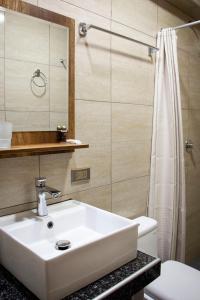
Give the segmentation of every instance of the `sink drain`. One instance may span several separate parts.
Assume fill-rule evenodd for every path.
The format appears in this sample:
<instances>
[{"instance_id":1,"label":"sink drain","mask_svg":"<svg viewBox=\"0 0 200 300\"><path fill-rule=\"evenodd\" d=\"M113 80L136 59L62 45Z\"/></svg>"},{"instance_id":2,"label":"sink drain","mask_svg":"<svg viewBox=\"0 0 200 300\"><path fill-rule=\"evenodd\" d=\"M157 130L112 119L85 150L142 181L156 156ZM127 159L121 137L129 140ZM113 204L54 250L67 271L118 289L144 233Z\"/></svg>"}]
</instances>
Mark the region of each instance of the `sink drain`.
<instances>
[{"instance_id":1,"label":"sink drain","mask_svg":"<svg viewBox=\"0 0 200 300\"><path fill-rule=\"evenodd\" d=\"M66 250L70 248L71 246L71 242L67 240L60 240L56 242L55 248L58 250Z\"/></svg>"},{"instance_id":2,"label":"sink drain","mask_svg":"<svg viewBox=\"0 0 200 300\"><path fill-rule=\"evenodd\" d=\"M48 229L52 229L54 225L55 224L51 221L50 220L47 224Z\"/></svg>"}]
</instances>

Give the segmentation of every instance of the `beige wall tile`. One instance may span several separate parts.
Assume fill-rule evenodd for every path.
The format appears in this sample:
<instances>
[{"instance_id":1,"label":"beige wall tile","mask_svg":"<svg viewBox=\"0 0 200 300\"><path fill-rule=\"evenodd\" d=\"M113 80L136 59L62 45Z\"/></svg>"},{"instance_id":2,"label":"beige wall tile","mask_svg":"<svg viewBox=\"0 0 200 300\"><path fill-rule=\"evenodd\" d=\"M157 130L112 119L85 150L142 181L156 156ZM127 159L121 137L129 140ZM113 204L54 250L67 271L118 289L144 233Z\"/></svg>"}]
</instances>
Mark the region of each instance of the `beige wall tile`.
<instances>
[{"instance_id":1,"label":"beige wall tile","mask_svg":"<svg viewBox=\"0 0 200 300\"><path fill-rule=\"evenodd\" d=\"M138 105L126 104L116 103L112 103L112 138L113 142L123 142L135 140L138 141L142 141L151 140L152 128L152 120L153 108L150 106Z\"/></svg>"},{"instance_id":2,"label":"beige wall tile","mask_svg":"<svg viewBox=\"0 0 200 300\"><path fill-rule=\"evenodd\" d=\"M178 45L178 49L182 49L193 55L198 55L199 51L199 34L197 29L193 30L192 28L187 28L183 30L177 30L176 32L178 39L177 41ZM188 20L183 20L182 23L183 24L190 22L191 18Z\"/></svg>"},{"instance_id":3,"label":"beige wall tile","mask_svg":"<svg viewBox=\"0 0 200 300\"><path fill-rule=\"evenodd\" d=\"M185 141L189 139L189 110L185 109L182 109L182 118L183 134L183 140L185 144ZM187 168L190 158L190 153L185 150L187 149L184 149L185 168L185 174L187 174Z\"/></svg>"},{"instance_id":4,"label":"beige wall tile","mask_svg":"<svg viewBox=\"0 0 200 300\"><path fill-rule=\"evenodd\" d=\"M197 260L198 262L200 250L199 247L199 243L198 245L197 240L199 240L199 235L196 235L195 239L192 244L191 242L190 245L187 246L186 251L186 263L189 264L194 264L195 267L196 265Z\"/></svg>"},{"instance_id":5,"label":"beige wall tile","mask_svg":"<svg viewBox=\"0 0 200 300\"><path fill-rule=\"evenodd\" d=\"M113 142L112 147L112 182L115 182L135 177L145 176L149 174L150 162L151 141L142 142L138 141L118 142Z\"/></svg>"},{"instance_id":6,"label":"beige wall tile","mask_svg":"<svg viewBox=\"0 0 200 300\"><path fill-rule=\"evenodd\" d=\"M73 18L75 18L77 12L85 11L83 10L78 8L63 1L57 0L52 1L46 0L38 0L38 6L48 10L50 10L57 13Z\"/></svg>"},{"instance_id":7,"label":"beige wall tile","mask_svg":"<svg viewBox=\"0 0 200 300\"><path fill-rule=\"evenodd\" d=\"M50 66L50 110L53 112L67 112L68 110L68 83L69 85L68 76L68 70L64 69L64 67Z\"/></svg>"},{"instance_id":8,"label":"beige wall tile","mask_svg":"<svg viewBox=\"0 0 200 300\"><path fill-rule=\"evenodd\" d=\"M4 21L5 19L4 12L0 11L0 57L4 57L4 36L5 38L4 33Z\"/></svg>"},{"instance_id":9,"label":"beige wall tile","mask_svg":"<svg viewBox=\"0 0 200 300\"><path fill-rule=\"evenodd\" d=\"M87 186L101 186L105 185L110 184L111 166L111 104L107 103L100 102L86 101L76 101L76 137L81 140L89 143L90 147L82 151L77 151L75 154L75 158L74 162L76 167L88 166L91 167L91 178L90 182ZM73 190L78 189L74 185Z\"/></svg>"},{"instance_id":10,"label":"beige wall tile","mask_svg":"<svg viewBox=\"0 0 200 300\"><path fill-rule=\"evenodd\" d=\"M39 175L38 172L39 168L38 161L38 156L34 157L15 158L9 159L0 159L0 191L1 189L0 198L0 209L11 206L25 203L30 202L35 200L35 182L34 178Z\"/></svg>"},{"instance_id":11,"label":"beige wall tile","mask_svg":"<svg viewBox=\"0 0 200 300\"><path fill-rule=\"evenodd\" d=\"M68 153L64 154L46 155L40 157L40 174L41 176L45 176L47 179L47 184L56 188L62 191L63 194L68 194L71 192L70 185L71 185L70 180L70 174L72 165L73 157L74 154L70 153Z\"/></svg>"},{"instance_id":12,"label":"beige wall tile","mask_svg":"<svg viewBox=\"0 0 200 300\"><path fill-rule=\"evenodd\" d=\"M200 236L200 230L199 223L200 215L200 211L198 211L191 217L187 219L186 239L186 246L187 244L186 251L186 258L187 262L193 262L197 259L199 259L200 247L200 242L199 244Z\"/></svg>"},{"instance_id":13,"label":"beige wall tile","mask_svg":"<svg viewBox=\"0 0 200 300\"><path fill-rule=\"evenodd\" d=\"M16 59L46 64L50 63L49 62L49 24L43 21L39 21L39 19L35 19L25 15L13 13L8 12L10 13L6 13L5 24L5 54L6 58L12 59Z\"/></svg>"},{"instance_id":14,"label":"beige wall tile","mask_svg":"<svg viewBox=\"0 0 200 300\"><path fill-rule=\"evenodd\" d=\"M135 2L135 10L134 19L132 19L133 25L135 28L150 35L155 36L157 35L157 0L143 0L145 1L138 0L134 0ZM125 0L128 1L133 1L131 0Z\"/></svg>"},{"instance_id":15,"label":"beige wall tile","mask_svg":"<svg viewBox=\"0 0 200 300\"><path fill-rule=\"evenodd\" d=\"M188 135L189 137L193 142L195 147L199 145L200 145L200 134L199 136L200 128L200 110L189 110L188 117L189 115L189 131Z\"/></svg>"},{"instance_id":16,"label":"beige wall tile","mask_svg":"<svg viewBox=\"0 0 200 300\"><path fill-rule=\"evenodd\" d=\"M110 101L110 39L110 35L97 31L91 31L86 38L78 38L76 46L76 98L79 99L106 101ZM98 22L98 25L103 27L109 29L110 22L103 20L97 20L102 22Z\"/></svg>"},{"instance_id":17,"label":"beige wall tile","mask_svg":"<svg viewBox=\"0 0 200 300\"><path fill-rule=\"evenodd\" d=\"M200 109L200 103L199 99L200 89L199 81L200 75L200 58L196 56L192 56L192 54L189 58L189 64L188 71L189 77L188 75L189 87L189 93L190 97L189 102L189 108L194 109Z\"/></svg>"},{"instance_id":18,"label":"beige wall tile","mask_svg":"<svg viewBox=\"0 0 200 300\"><path fill-rule=\"evenodd\" d=\"M93 13L88 10L76 5L73 5L69 2L74 0L63 0L65 1L55 0L51 1L47 0L38 0L38 6L39 6L46 9L51 10L60 14L76 19L80 22L87 22L90 20L88 19L93 19L94 22L100 19L105 20L106 23L106 19ZM101 6L101 4L98 0L96 2L98 1L100 6ZM105 1L103 0L100 2ZM109 1L111 0L107 0Z\"/></svg>"},{"instance_id":19,"label":"beige wall tile","mask_svg":"<svg viewBox=\"0 0 200 300\"><path fill-rule=\"evenodd\" d=\"M186 190L187 215L188 217L192 217L196 212L200 211L200 204L199 200L200 190L199 182L200 172L200 146L198 145L194 145L194 147L191 153L187 153L187 161Z\"/></svg>"},{"instance_id":20,"label":"beige wall tile","mask_svg":"<svg viewBox=\"0 0 200 300\"><path fill-rule=\"evenodd\" d=\"M186 197L187 201L187 217L193 217L198 211L200 212L199 198L200 192L200 188L198 184L190 181L188 179L186 191L187 191ZM191 173L193 172L189 171L188 174L188 178L190 175L193 180L194 178L194 173L195 173L194 171L192 175ZM199 219L197 223L196 222L196 227L198 227L199 221ZM195 172L198 173L198 177L200 172ZM199 164L198 167L199 169Z\"/></svg>"},{"instance_id":21,"label":"beige wall tile","mask_svg":"<svg viewBox=\"0 0 200 300\"><path fill-rule=\"evenodd\" d=\"M57 126L60 125L62 126L65 125L67 129L68 127L68 115L67 113L55 112L50 112L50 130L57 130Z\"/></svg>"},{"instance_id":22,"label":"beige wall tile","mask_svg":"<svg viewBox=\"0 0 200 300\"><path fill-rule=\"evenodd\" d=\"M140 177L142 178L137 178L129 180L119 182L112 184L112 211L120 215L130 218L135 218L139 216L146 215L146 209L148 193L149 185L149 177Z\"/></svg>"},{"instance_id":23,"label":"beige wall tile","mask_svg":"<svg viewBox=\"0 0 200 300\"><path fill-rule=\"evenodd\" d=\"M50 24L50 64L52 65L61 66L60 60L62 59L66 60L65 61L66 66L68 66L68 57L69 37L69 30L67 27L61 26L54 24Z\"/></svg>"},{"instance_id":24,"label":"beige wall tile","mask_svg":"<svg viewBox=\"0 0 200 300\"><path fill-rule=\"evenodd\" d=\"M69 199L72 199L84 202L90 205L109 211L111 211L111 187L112 186L108 185L102 187L94 188L87 190L70 194L64 196L60 198L54 199L49 199L47 200L48 204L55 204L59 202L66 201ZM32 209L37 207L37 203L35 200L34 202L18 205L7 208L0 209L0 216L2 216L19 212Z\"/></svg>"},{"instance_id":25,"label":"beige wall tile","mask_svg":"<svg viewBox=\"0 0 200 300\"><path fill-rule=\"evenodd\" d=\"M114 103L116 104L112 104L112 173L112 182L120 181L134 177L136 177L148 175L149 171L150 163L151 139L152 123L152 107L140 105L124 104Z\"/></svg>"},{"instance_id":26,"label":"beige wall tile","mask_svg":"<svg viewBox=\"0 0 200 300\"><path fill-rule=\"evenodd\" d=\"M95 145L110 146L111 138L111 103L105 103L93 101L86 101L76 100L76 134L77 138L84 140L89 143L91 143L91 146Z\"/></svg>"},{"instance_id":27,"label":"beige wall tile","mask_svg":"<svg viewBox=\"0 0 200 300\"><path fill-rule=\"evenodd\" d=\"M112 101L116 102L120 102L142 104L148 104L148 105L153 103L154 87L154 63L148 55L148 48L142 46L129 41L126 41L117 37L112 37L112 49L111 53L112 63ZM131 29L116 23L112 23L112 29L117 32L121 34L132 37L147 43L154 44L154 39L149 37L145 37L143 34L139 34L135 31Z\"/></svg>"},{"instance_id":28,"label":"beige wall tile","mask_svg":"<svg viewBox=\"0 0 200 300\"><path fill-rule=\"evenodd\" d=\"M74 154L61 154L53 155L41 156L41 161L40 170L42 176L46 176L48 180L48 184L56 188L61 190L64 195L71 193L88 189L94 187L102 186L110 183L110 176L109 178L110 170L110 158L107 154L102 147L97 147L96 151L94 150L84 150L78 151ZM91 178L89 182L84 182L76 184L71 184L71 170L79 168L87 168L90 167L91 171Z\"/></svg>"},{"instance_id":29,"label":"beige wall tile","mask_svg":"<svg viewBox=\"0 0 200 300\"><path fill-rule=\"evenodd\" d=\"M76 26L81 22L85 22L90 24L98 24L104 27L106 27L108 23L107 19L95 13L95 14L87 9L82 8L81 6L73 5L70 3L75 0L63 0L65 1L55 0L51 1L47 0L38 0L38 6L55 12L65 16L70 17L76 20ZM93 1L92 5L90 0L83 1L85 2L80 1L83 5L84 3L88 2L91 8L93 4L97 5L98 3L99 7L104 5L103 3L109 4L107 3L111 0L100 0L102 1L91 0ZM76 35L78 38L78 30L76 30Z\"/></svg>"},{"instance_id":30,"label":"beige wall tile","mask_svg":"<svg viewBox=\"0 0 200 300\"><path fill-rule=\"evenodd\" d=\"M76 19L76 98L79 99L106 101L110 101L110 35L100 32L91 30L86 38L80 38L78 34L78 26L79 22L84 22L94 24L110 30L110 20L99 16L86 10L62 1L55 0L50 3L48 0L39 0L38 4L42 7L70 17Z\"/></svg>"},{"instance_id":31,"label":"beige wall tile","mask_svg":"<svg viewBox=\"0 0 200 300\"><path fill-rule=\"evenodd\" d=\"M148 34L153 35L156 33L157 25L157 8L156 1L142 0L144 1L136 0L128 0L124 1L118 0L114 0L116 1L112 1L112 19L117 21L123 24L137 29Z\"/></svg>"},{"instance_id":32,"label":"beige wall tile","mask_svg":"<svg viewBox=\"0 0 200 300\"><path fill-rule=\"evenodd\" d=\"M92 187L96 187L110 184L111 164L111 109L109 103L90 101L76 101L76 138L81 139L82 141L90 144L89 149L83 149L72 154L49 155L41 157L41 175L50 179L50 184L62 190L65 195L73 192L87 189ZM86 168L91 167L91 179L89 182L71 185L71 169L82 168Z\"/></svg>"},{"instance_id":33,"label":"beige wall tile","mask_svg":"<svg viewBox=\"0 0 200 300\"><path fill-rule=\"evenodd\" d=\"M189 263L193 262L195 259L199 258L200 248L199 244L200 234L199 226L200 210L200 204L199 200L200 190L199 182L200 172L200 154L199 131L199 120L198 116L199 112L198 110L190 110L189 113L189 136L192 140L194 144L193 152L187 153L186 191L187 217L186 229L187 234L186 245L186 261Z\"/></svg>"},{"instance_id":34,"label":"beige wall tile","mask_svg":"<svg viewBox=\"0 0 200 300\"><path fill-rule=\"evenodd\" d=\"M162 28L170 27L174 27L187 23L192 20L191 19L191 18L182 13L181 11L174 6L168 3L167 1L163 0L158 0L158 31ZM199 52L199 43L198 39L192 29L184 29L184 30L180 30L176 32L178 37L178 47L187 51L194 54Z\"/></svg>"},{"instance_id":35,"label":"beige wall tile","mask_svg":"<svg viewBox=\"0 0 200 300\"><path fill-rule=\"evenodd\" d=\"M3 110L4 108L4 103L5 105L4 100L4 59L2 58L0 58L0 110Z\"/></svg>"},{"instance_id":36,"label":"beige wall tile","mask_svg":"<svg viewBox=\"0 0 200 300\"><path fill-rule=\"evenodd\" d=\"M187 109L189 106L189 95L190 91L189 86L189 82L187 76L180 74L180 86L181 96L181 100L182 108Z\"/></svg>"},{"instance_id":37,"label":"beige wall tile","mask_svg":"<svg viewBox=\"0 0 200 300\"><path fill-rule=\"evenodd\" d=\"M13 110L20 111L18 110L29 111L49 111L49 83L47 86L46 94L41 97L37 97L32 93L30 84L33 73L38 69L39 69L46 75L48 84L49 80L49 66L43 65L26 62L11 60L6 59L5 64L5 105L7 110ZM44 88L36 88L32 85L34 87L34 91L39 95L43 94Z\"/></svg>"},{"instance_id":38,"label":"beige wall tile","mask_svg":"<svg viewBox=\"0 0 200 300\"><path fill-rule=\"evenodd\" d=\"M4 111L0 111L0 121L5 121L5 112Z\"/></svg>"},{"instance_id":39,"label":"beige wall tile","mask_svg":"<svg viewBox=\"0 0 200 300\"><path fill-rule=\"evenodd\" d=\"M189 108L189 96L190 92L189 87L189 71L188 73L189 65L189 55L187 52L180 49L178 49L178 58L179 70L180 82L181 98L182 108Z\"/></svg>"},{"instance_id":40,"label":"beige wall tile","mask_svg":"<svg viewBox=\"0 0 200 300\"><path fill-rule=\"evenodd\" d=\"M187 164L188 169L188 173L190 173L190 177L188 174L187 184L190 184L195 180L194 184L198 185L198 181L200 174L198 174L198 172L200 173L200 145L198 144L193 144L193 148L191 152L188 152L188 166ZM189 178L192 176L194 178ZM197 183L196 181L197 179Z\"/></svg>"},{"instance_id":41,"label":"beige wall tile","mask_svg":"<svg viewBox=\"0 0 200 300\"><path fill-rule=\"evenodd\" d=\"M47 177L48 184L62 191L63 195L67 195L74 192L83 190L88 189L94 186L94 172L97 171L100 175L100 169L94 171L92 163L88 164L87 156L85 153L85 157L79 160L77 158L78 154L63 154L49 155L41 156L40 161L40 172L41 176ZM71 170L78 168L86 168L91 166L91 179L89 182L85 182L72 185L71 182ZM84 150L80 152L83 155ZM99 182L102 181L100 177ZM95 167L99 165L97 163Z\"/></svg>"},{"instance_id":42,"label":"beige wall tile","mask_svg":"<svg viewBox=\"0 0 200 300\"><path fill-rule=\"evenodd\" d=\"M190 55L187 51L180 49L179 48L177 52L178 56L178 64L180 76L181 75L189 77L188 71L189 65L189 61Z\"/></svg>"},{"instance_id":43,"label":"beige wall tile","mask_svg":"<svg viewBox=\"0 0 200 300\"><path fill-rule=\"evenodd\" d=\"M193 31L191 28L186 29L177 31L178 41L178 47L179 49L183 49L193 55L198 55L199 53L199 34L200 34L198 30ZM187 23L189 20L185 21L182 21L182 24Z\"/></svg>"},{"instance_id":44,"label":"beige wall tile","mask_svg":"<svg viewBox=\"0 0 200 300\"><path fill-rule=\"evenodd\" d=\"M199 225L199 220L195 219L195 215L200 209L199 195L200 193L199 183L200 169L200 140L199 135L200 125L199 110L189 110L188 113L189 122L188 137L193 141L194 147L191 153L186 153L187 170L186 168L187 173L186 180L186 190L187 216L193 220L193 226L191 229L187 220L187 224L188 232L195 231L193 234L194 236L196 233L196 229ZM187 245L186 249L187 251L187 256L191 259L195 259L195 252L197 248L195 243L192 243L192 245ZM196 220L196 225L194 221L194 220Z\"/></svg>"},{"instance_id":45,"label":"beige wall tile","mask_svg":"<svg viewBox=\"0 0 200 300\"><path fill-rule=\"evenodd\" d=\"M182 109L182 120L183 130L184 140L186 140L189 136L189 110L185 109Z\"/></svg>"},{"instance_id":46,"label":"beige wall tile","mask_svg":"<svg viewBox=\"0 0 200 300\"><path fill-rule=\"evenodd\" d=\"M111 16L111 0L100 0L102 1L96 0L84 0L86 1L78 0L64 0L65 2L82 7L84 9L89 10L95 13L105 17L110 18Z\"/></svg>"},{"instance_id":47,"label":"beige wall tile","mask_svg":"<svg viewBox=\"0 0 200 300\"><path fill-rule=\"evenodd\" d=\"M12 123L13 125L13 130L16 131L38 131L45 130L43 131L49 130L50 127L49 112L30 112L10 111L6 111L6 120Z\"/></svg>"},{"instance_id":48,"label":"beige wall tile","mask_svg":"<svg viewBox=\"0 0 200 300\"><path fill-rule=\"evenodd\" d=\"M39 1L35 0L25 0L23 1L31 4L36 5L37 5L37 2Z\"/></svg>"},{"instance_id":49,"label":"beige wall tile","mask_svg":"<svg viewBox=\"0 0 200 300\"><path fill-rule=\"evenodd\" d=\"M91 178L89 182L76 185L76 184L72 185L71 188L72 191L82 190L87 188L101 186L105 185L110 184L111 178L110 176L111 172L111 151L110 144L105 142L105 145L102 143L99 144L91 141L90 143L89 141L90 149L77 152L75 154L72 167L74 169L81 167L80 168L90 167L91 171ZM104 136L101 136L102 140L104 140Z\"/></svg>"},{"instance_id":50,"label":"beige wall tile","mask_svg":"<svg viewBox=\"0 0 200 300\"><path fill-rule=\"evenodd\" d=\"M111 211L112 204L111 203L111 186L109 185L101 187L95 188L67 195L70 197L70 198L81 201L99 208L102 209L109 211Z\"/></svg>"},{"instance_id":51,"label":"beige wall tile","mask_svg":"<svg viewBox=\"0 0 200 300\"><path fill-rule=\"evenodd\" d=\"M5 208L0 209L0 217L13 214L22 212L23 211L31 210L32 209L37 207L37 206L36 202L31 202L29 203L28 203L17 205L12 206Z\"/></svg>"}]
</instances>

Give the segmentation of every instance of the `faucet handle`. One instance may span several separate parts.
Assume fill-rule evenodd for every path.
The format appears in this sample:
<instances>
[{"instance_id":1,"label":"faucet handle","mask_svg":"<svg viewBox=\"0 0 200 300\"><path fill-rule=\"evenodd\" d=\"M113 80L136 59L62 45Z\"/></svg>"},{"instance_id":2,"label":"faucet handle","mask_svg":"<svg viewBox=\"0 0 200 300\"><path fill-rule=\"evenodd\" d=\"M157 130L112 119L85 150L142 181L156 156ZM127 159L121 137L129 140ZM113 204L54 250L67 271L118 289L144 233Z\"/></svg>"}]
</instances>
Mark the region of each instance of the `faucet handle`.
<instances>
[{"instance_id":1,"label":"faucet handle","mask_svg":"<svg viewBox=\"0 0 200 300\"><path fill-rule=\"evenodd\" d=\"M36 177L35 180L35 186L38 187L45 187L46 183L46 177Z\"/></svg>"}]
</instances>

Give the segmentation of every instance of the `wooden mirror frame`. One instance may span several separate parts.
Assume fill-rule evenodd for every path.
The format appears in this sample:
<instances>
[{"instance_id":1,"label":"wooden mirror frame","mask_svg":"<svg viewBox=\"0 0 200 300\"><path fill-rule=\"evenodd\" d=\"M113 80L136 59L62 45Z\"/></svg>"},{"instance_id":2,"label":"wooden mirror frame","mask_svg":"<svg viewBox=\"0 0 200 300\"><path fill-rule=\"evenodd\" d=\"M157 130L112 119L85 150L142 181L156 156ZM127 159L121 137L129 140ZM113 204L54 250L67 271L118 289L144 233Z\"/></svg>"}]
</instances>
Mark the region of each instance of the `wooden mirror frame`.
<instances>
[{"instance_id":1,"label":"wooden mirror frame","mask_svg":"<svg viewBox=\"0 0 200 300\"><path fill-rule=\"evenodd\" d=\"M0 6L1 6L7 9L13 10L17 12L25 14L50 22L65 26L69 28L69 77L68 81L69 87L69 102L68 113L69 117L68 128L68 137L73 139L75 135L75 131L74 124L75 120L74 116L75 110L74 104L75 92L75 84L74 86L75 78L75 74L74 70L75 66L75 21L72 19L44 9L38 7L24 2L19 0L0 0ZM20 145L46 143L56 142L56 131L33 131L35 132L27 131L22 132L13 132L12 144L13 146Z\"/></svg>"},{"instance_id":2,"label":"wooden mirror frame","mask_svg":"<svg viewBox=\"0 0 200 300\"><path fill-rule=\"evenodd\" d=\"M71 18L61 15L19 0L0 0L0 6L6 9L8 9L34 17L64 26L69 27L69 75L68 82L69 86L68 99L68 128L67 139L75 139L75 20ZM57 131L22 131L20 132L13 132L12 141L12 145L11 149L7 150L0 150L0 158L7 157L11 157L31 155L45 154L61 152L72 151L76 148L85 148L89 146L84 144L79 145L75 145L63 143L58 143L57 138Z\"/></svg>"}]
</instances>

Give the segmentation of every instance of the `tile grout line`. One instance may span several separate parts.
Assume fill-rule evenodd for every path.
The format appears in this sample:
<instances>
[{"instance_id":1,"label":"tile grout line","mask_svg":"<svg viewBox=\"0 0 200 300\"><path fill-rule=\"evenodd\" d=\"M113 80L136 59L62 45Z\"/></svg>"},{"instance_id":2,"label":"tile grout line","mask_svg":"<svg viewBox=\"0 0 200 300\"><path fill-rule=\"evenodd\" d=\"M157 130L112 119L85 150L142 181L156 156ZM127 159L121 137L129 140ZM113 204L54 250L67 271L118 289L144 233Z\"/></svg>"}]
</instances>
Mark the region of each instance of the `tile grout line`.
<instances>
[{"instance_id":1,"label":"tile grout line","mask_svg":"<svg viewBox=\"0 0 200 300\"><path fill-rule=\"evenodd\" d=\"M41 158L39 154L38 156L38 168L39 178L41 175L41 159L39 158Z\"/></svg>"},{"instance_id":2,"label":"tile grout line","mask_svg":"<svg viewBox=\"0 0 200 300\"><path fill-rule=\"evenodd\" d=\"M44 66L48 66L55 67L60 69L64 68L62 66L54 64L47 63L31 60L29 60L17 58L7 57L5 55L5 60L13 61L18 62L24 62L26 65L26 63L29 64L39 64Z\"/></svg>"},{"instance_id":3,"label":"tile grout line","mask_svg":"<svg viewBox=\"0 0 200 300\"><path fill-rule=\"evenodd\" d=\"M128 25L124 23L118 21L112 18L112 13L111 13L111 17L110 18L103 15L99 14L95 12L85 8L71 3L65 0L60 0L60 1L65 3L71 6L73 6L80 9L95 15L99 17L103 18L107 20L110 20L126 27L136 31L145 35L146 36L150 37L155 39L155 36L153 35L151 35L145 32L134 27ZM111 12L112 12L112 0L111 2Z\"/></svg>"},{"instance_id":4,"label":"tile grout line","mask_svg":"<svg viewBox=\"0 0 200 300\"><path fill-rule=\"evenodd\" d=\"M110 184L103 185L92 187L82 190L75 191L68 194L64 194L60 197L64 197L65 198L67 196L74 195L72 194L79 193L89 191L93 189L97 189L105 187L108 187L112 184L108 183ZM38 201L34 200L36 201L32 201L19 204L6 207L2 208L0 208L0 212L5 209L13 208L22 206L24 205L36 203ZM67 199L64 199L59 202L67 201L70 198L67 197ZM51 200L49 197L47 200Z\"/></svg>"},{"instance_id":5,"label":"tile grout line","mask_svg":"<svg viewBox=\"0 0 200 300\"><path fill-rule=\"evenodd\" d=\"M146 174L139 176L130 177L120 180L111 182L113 183L111 184L116 184L121 183L127 181L138 179L148 177L150 176L149 172L148 174Z\"/></svg>"},{"instance_id":6,"label":"tile grout line","mask_svg":"<svg viewBox=\"0 0 200 300\"><path fill-rule=\"evenodd\" d=\"M55 111L51 110L53 111L49 110L51 111L47 110L38 110L40 111L34 110L29 110L31 111L25 110L17 110L10 108L9 109L5 109L5 111L14 112L18 113L16 112L26 113L27 111L27 113L31 112L40 113L46 113L44 112L49 113L49 112L54 113L65 114L68 112ZM2 110L0 109L0 111L4 111ZM97 101L92 101L95 102ZM102 102L105 103L107 102Z\"/></svg>"},{"instance_id":7,"label":"tile grout line","mask_svg":"<svg viewBox=\"0 0 200 300\"><path fill-rule=\"evenodd\" d=\"M110 132L111 138L110 143L111 141L110 148L110 173L111 191L111 212L113 212L113 196L112 179L112 146L112 125L113 127L112 120L112 87L112 36L110 36L110 119L111 117L110 123L111 121ZM112 0L110 0L111 8L111 18L112 16ZM110 21L110 31L112 28L112 21Z\"/></svg>"},{"instance_id":8,"label":"tile grout line","mask_svg":"<svg viewBox=\"0 0 200 300\"><path fill-rule=\"evenodd\" d=\"M146 207L145 209L147 217L148 215L149 205L149 201L150 185L151 167L151 156L152 148L153 130L154 112L154 96L153 94L152 110L153 110L152 114L151 125L151 144L149 156L149 164L150 162L149 169L149 175L148 183L149 185L146 197ZM158 9L159 4L159 0L156 0L157 12L156 11L157 17L157 21L156 19L157 24L156 29L157 29L156 42L156 47L157 45L157 39L159 23L159 7ZM155 87L156 69L156 61L157 60L153 61L154 65L154 90L155 92Z\"/></svg>"},{"instance_id":9,"label":"tile grout line","mask_svg":"<svg viewBox=\"0 0 200 300\"><path fill-rule=\"evenodd\" d=\"M111 102L111 103L115 104L113 103L128 105L143 106L151 107L154 105L152 104L134 103L128 102L112 101ZM107 100L105 101L90 99L85 99L77 98L76 101L82 101L95 102L104 103L108 103L111 101Z\"/></svg>"},{"instance_id":10,"label":"tile grout line","mask_svg":"<svg viewBox=\"0 0 200 300\"><path fill-rule=\"evenodd\" d=\"M47 87L49 91L49 96L48 94L49 102L49 130L51 130L51 116L50 112L51 108L51 98L50 100L51 96L50 98L51 92L51 83L50 85L51 80L50 75L51 77L50 66L50 35L51 37L50 32L51 28L50 27L51 25L50 24L48 25L49 29L49 62L48 66L49 80L49 85Z\"/></svg>"},{"instance_id":11,"label":"tile grout line","mask_svg":"<svg viewBox=\"0 0 200 300\"><path fill-rule=\"evenodd\" d=\"M132 177L118 181L111 183L106 184L92 187L81 190L75 191L68 194L63 194L62 197L68 196L72 195L76 193L79 193L91 190L100 189L98 188L108 187L112 185L112 184L116 184L121 183L127 181L149 177L149 174L140 176L134 177ZM36 201L29 201L31 202L27 202L11 206L5 207L0 209L0 213L3 210L11 208L19 207L24 205L33 204L31 203L36 203ZM39 164L41 159L41 158L39 155L38 158ZM66 201L69 199L65 199L62 201ZM39 175L41 176L41 172ZM40 168L39 171L40 173Z\"/></svg>"},{"instance_id":12,"label":"tile grout line","mask_svg":"<svg viewBox=\"0 0 200 300\"><path fill-rule=\"evenodd\" d=\"M6 28L5 30L6 25L5 27L6 22L4 21L4 40L3 38L4 42L4 59L3 57L4 63L3 62L4 70L4 85L3 83L4 89L4 94L3 92L4 100L4 113L5 121L7 121L6 106L6 85L5 81L6 77L5 70L6 72L5 61L5 50L6 52L5 45L5 44ZM4 19L6 18L6 12L4 12Z\"/></svg>"}]
</instances>

